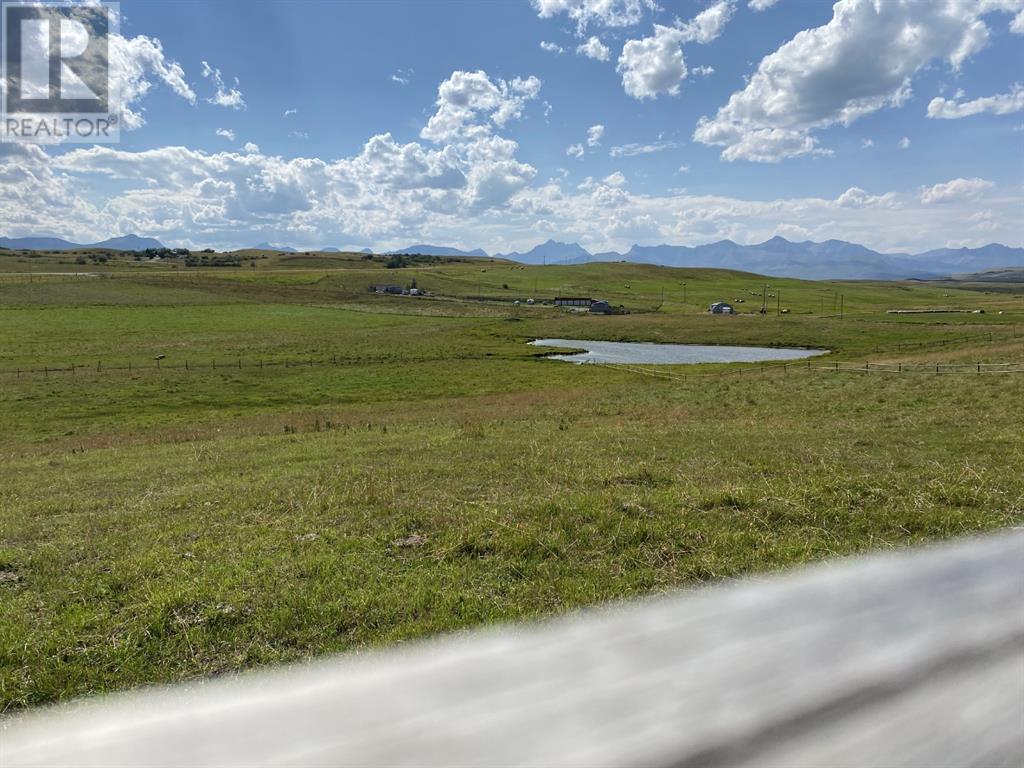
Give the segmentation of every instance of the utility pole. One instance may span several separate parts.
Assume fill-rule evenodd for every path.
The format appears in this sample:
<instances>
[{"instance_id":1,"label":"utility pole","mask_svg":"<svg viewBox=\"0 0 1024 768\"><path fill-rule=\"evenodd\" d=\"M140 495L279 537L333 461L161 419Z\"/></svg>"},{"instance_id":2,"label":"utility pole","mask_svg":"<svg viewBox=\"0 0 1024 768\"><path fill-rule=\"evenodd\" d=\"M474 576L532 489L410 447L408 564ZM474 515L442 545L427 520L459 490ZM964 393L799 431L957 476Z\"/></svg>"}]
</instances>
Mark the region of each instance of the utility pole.
<instances>
[{"instance_id":1,"label":"utility pole","mask_svg":"<svg viewBox=\"0 0 1024 768\"><path fill-rule=\"evenodd\" d=\"M765 283L763 287L762 304L760 314L765 315L767 312L767 283Z\"/></svg>"},{"instance_id":2,"label":"utility pole","mask_svg":"<svg viewBox=\"0 0 1024 768\"><path fill-rule=\"evenodd\" d=\"M841 293L840 298L840 318L842 319L844 315L844 303L845 295Z\"/></svg>"},{"instance_id":3,"label":"utility pole","mask_svg":"<svg viewBox=\"0 0 1024 768\"><path fill-rule=\"evenodd\" d=\"M781 290L777 290L776 294L777 302L777 315L781 315Z\"/></svg>"}]
</instances>

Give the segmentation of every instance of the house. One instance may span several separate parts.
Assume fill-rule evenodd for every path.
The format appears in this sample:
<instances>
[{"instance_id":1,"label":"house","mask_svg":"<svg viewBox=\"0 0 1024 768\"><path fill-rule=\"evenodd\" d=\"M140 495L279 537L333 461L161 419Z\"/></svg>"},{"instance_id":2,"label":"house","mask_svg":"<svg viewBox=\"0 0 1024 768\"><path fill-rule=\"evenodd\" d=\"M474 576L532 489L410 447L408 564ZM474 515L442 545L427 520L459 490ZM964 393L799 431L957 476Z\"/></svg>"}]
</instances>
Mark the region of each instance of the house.
<instances>
[{"instance_id":1,"label":"house","mask_svg":"<svg viewBox=\"0 0 1024 768\"><path fill-rule=\"evenodd\" d=\"M729 304L725 302L715 302L710 305L709 312L713 314L735 314L734 308Z\"/></svg>"},{"instance_id":2,"label":"house","mask_svg":"<svg viewBox=\"0 0 1024 768\"><path fill-rule=\"evenodd\" d=\"M590 307L594 299L581 297L555 297L554 302L555 306L572 307Z\"/></svg>"},{"instance_id":3,"label":"house","mask_svg":"<svg viewBox=\"0 0 1024 768\"><path fill-rule=\"evenodd\" d=\"M606 314L614 314L615 311L607 301L603 300L594 300L591 304L589 310L591 313Z\"/></svg>"},{"instance_id":4,"label":"house","mask_svg":"<svg viewBox=\"0 0 1024 768\"><path fill-rule=\"evenodd\" d=\"M404 291L403 287L398 285L373 285L369 287L372 292L379 294L402 294Z\"/></svg>"}]
</instances>

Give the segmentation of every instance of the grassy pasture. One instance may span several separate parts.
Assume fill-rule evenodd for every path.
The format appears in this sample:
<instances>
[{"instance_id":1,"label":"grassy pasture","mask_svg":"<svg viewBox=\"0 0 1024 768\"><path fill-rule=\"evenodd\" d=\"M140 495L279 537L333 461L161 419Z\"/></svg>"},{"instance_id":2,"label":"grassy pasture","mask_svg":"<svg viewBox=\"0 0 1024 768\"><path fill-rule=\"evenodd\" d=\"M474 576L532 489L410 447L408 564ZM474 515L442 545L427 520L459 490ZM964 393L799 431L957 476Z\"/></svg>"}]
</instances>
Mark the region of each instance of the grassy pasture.
<instances>
[{"instance_id":1,"label":"grassy pasture","mask_svg":"<svg viewBox=\"0 0 1024 768\"><path fill-rule=\"evenodd\" d=\"M1024 293L928 284L821 283L768 279L790 315L711 317L701 311L710 300L746 297L742 310L756 310L764 278L736 273L612 264L529 267L473 259L391 271L359 256L267 256L251 267L189 270L113 257L90 277L42 274L80 269L67 254L32 258L33 276L23 274L25 257L0 255L0 368L81 365L76 372L0 376L0 709L16 709L98 692L209 675L410 639L485 623L543 616L609 601L874 549L904 546L1024 521L1024 380L1018 375L862 375L793 370L701 377L723 366L670 367L671 381L610 368L553 363L524 342L535 337L816 346L834 350L826 361L1024 361ZM512 304L512 299L590 293L629 307L629 316L593 317ZM367 284L413 279L438 298L382 297L366 293ZM885 309L940 306L985 310L985 315L888 315ZM189 360L200 368L137 369L162 353L167 367ZM256 367L256 362L313 359L331 364ZM846 317L834 317L829 290L844 294ZM135 370L110 370L131 360Z\"/></svg>"}]
</instances>

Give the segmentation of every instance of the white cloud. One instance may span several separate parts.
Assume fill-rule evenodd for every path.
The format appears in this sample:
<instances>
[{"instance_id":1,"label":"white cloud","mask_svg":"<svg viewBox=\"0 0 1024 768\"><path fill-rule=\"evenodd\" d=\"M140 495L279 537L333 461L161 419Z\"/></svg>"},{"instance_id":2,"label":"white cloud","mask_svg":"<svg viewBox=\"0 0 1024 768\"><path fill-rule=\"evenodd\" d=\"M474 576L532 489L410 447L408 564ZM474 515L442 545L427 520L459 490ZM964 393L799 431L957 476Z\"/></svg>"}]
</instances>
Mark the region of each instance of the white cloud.
<instances>
[{"instance_id":1,"label":"white cloud","mask_svg":"<svg viewBox=\"0 0 1024 768\"><path fill-rule=\"evenodd\" d=\"M625 176L620 171L616 171L603 179L603 183L613 187L618 187L623 186L626 182Z\"/></svg>"},{"instance_id":2,"label":"white cloud","mask_svg":"<svg viewBox=\"0 0 1024 768\"><path fill-rule=\"evenodd\" d=\"M910 148L912 142L909 137L903 136L898 143L899 148L905 150Z\"/></svg>"},{"instance_id":3,"label":"white cloud","mask_svg":"<svg viewBox=\"0 0 1024 768\"><path fill-rule=\"evenodd\" d=\"M603 136L605 129L604 125L596 124L587 129L587 145L592 148L600 145L600 141Z\"/></svg>"},{"instance_id":4,"label":"white cloud","mask_svg":"<svg viewBox=\"0 0 1024 768\"><path fill-rule=\"evenodd\" d=\"M718 38L734 13L735 7L732 0L720 0L698 14L689 22L680 26L684 42L692 41L703 44L709 43Z\"/></svg>"},{"instance_id":5,"label":"white cloud","mask_svg":"<svg viewBox=\"0 0 1024 768\"><path fill-rule=\"evenodd\" d=\"M584 156L585 152L582 144L577 143L571 145L566 148L565 152L567 156L578 159Z\"/></svg>"},{"instance_id":6,"label":"white cloud","mask_svg":"<svg viewBox=\"0 0 1024 768\"><path fill-rule=\"evenodd\" d=\"M873 147L874 143L873 139L869 138L863 138L861 144L862 149L868 149Z\"/></svg>"},{"instance_id":7,"label":"white cloud","mask_svg":"<svg viewBox=\"0 0 1024 768\"><path fill-rule=\"evenodd\" d=\"M577 23L577 33L581 35L589 25L609 27L624 27L631 26L639 22L646 12L657 10L656 0L530 0L540 18L550 18L563 13Z\"/></svg>"},{"instance_id":8,"label":"white cloud","mask_svg":"<svg viewBox=\"0 0 1024 768\"><path fill-rule=\"evenodd\" d=\"M654 34L649 37L627 41L618 60L617 69L621 76L623 88L627 94L638 100L655 99L660 94L678 95L681 83L688 73L681 45L686 42L707 43L717 38L734 12L733 0L720 0L686 23L678 23L674 26L654 25Z\"/></svg>"},{"instance_id":9,"label":"white cloud","mask_svg":"<svg viewBox=\"0 0 1024 768\"><path fill-rule=\"evenodd\" d=\"M398 69L391 75L390 79L394 82L404 86L410 82L414 73L413 69Z\"/></svg>"},{"instance_id":10,"label":"white cloud","mask_svg":"<svg viewBox=\"0 0 1024 768\"><path fill-rule=\"evenodd\" d=\"M236 139L236 135L234 131L230 129L217 129L215 134L231 141L233 141Z\"/></svg>"},{"instance_id":11,"label":"white cloud","mask_svg":"<svg viewBox=\"0 0 1024 768\"><path fill-rule=\"evenodd\" d=\"M554 42L542 41L540 43L540 48L545 51L553 53L560 54L564 53L564 48Z\"/></svg>"},{"instance_id":12,"label":"white cloud","mask_svg":"<svg viewBox=\"0 0 1024 768\"><path fill-rule=\"evenodd\" d=\"M596 36L591 36L587 41L576 48L576 52L592 59L604 62L609 60L611 52L609 48Z\"/></svg>"},{"instance_id":13,"label":"white cloud","mask_svg":"<svg viewBox=\"0 0 1024 768\"><path fill-rule=\"evenodd\" d=\"M758 12L766 10L776 4L780 0L749 0L748 5L751 9Z\"/></svg>"},{"instance_id":14,"label":"white cloud","mask_svg":"<svg viewBox=\"0 0 1024 768\"><path fill-rule=\"evenodd\" d=\"M283 118L287 118L298 113L297 108L287 108L283 113Z\"/></svg>"},{"instance_id":15,"label":"white cloud","mask_svg":"<svg viewBox=\"0 0 1024 768\"><path fill-rule=\"evenodd\" d=\"M836 205L846 208L894 207L896 204L895 194L891 193L874 196L869 194L859 187L851 187L839 196L836 201Z\"/></svg>"},{"instance_id":16,"label":"white cloud","mask_svg":"<svg viewBox=\"0 0 1024 768\"><path fill-rule=\"evenodd\" d=\"M923 189L921 195L921 202L926 204L947 203L975 200L981 197L986 191L994 186L993 182L980 178L975 177L970 179L958 178Z\"/></svg>"},{"instance_id":17,"label":"white cloud","mask_svg":"<svg viewBox=\"0 0 1024 768\"><path fill-rule=\"evenodd\" d=\"M615 157L627 157L645 154L649 154L675 148L679 146L678 142L669 140L660 140L655 142L645 144L637 143L632 143L611 147L609 151L610 156Z\"/></svg>"},{"instance_id":18,"label":"white cloud","mask_svg":"<svg viewBox=\"0 0 1024 768\"><path fill-rule=\"evenodd\" d=\"M487 119L499 128L511 120L520 117L527 101L537 99L541 86L541 81L533 75L525 79L517 78L507 82L501 79L491 80L483 70L472 72L456 71L439 86L435 113L421 131L420 137L434 141L463 141L480 138L490 134L491 128L485 123Z\"/></svg>"},{"instance_id":19,"label":"white cloud","mask_svg":"<svg viewBox=\"0 0 1024 768\"><path fill-rule=\"evenodd\" d=\"M701 65L696 67L690 68L690 73L699 76L704 77L709 76L715 72L714 68L710 66L705 65Z\"/></svg>"},{"instance_id":20,"label":"white cloud","mask_svg":"<svg viewBox=\"0 0 1024 768\"><path fill-rule=\"evenodd\" d=\"M833 200L813 197L753 199L694 194L677 189L665 194L631 194L615 173L569 188L564 174L536 185L532 168L515 160L516 143L492 134L479 141L432 146L420 141L402 144L387 134L371 137L357 154L337 160L265 155L252 143L241 151L206 152L176 146L135 152L105 145L50 154L40 147L0 144L0 214L12 236L49 232L83 242L132 231L184 246L243 246L263 239L309 249L329 241L391 247L425 240L498 250L525 250L536 242L537 225L579 241L593 251L628 248L633 242L694 244L728 238L741 243L762 242L775 234L819 241L835 238L862 243L877 250L919 252L951 242L1023 244L1018 215L1024 199L1018 186L976 200L949 181L946 206L922 202L922 190L871 194L854 187Z\"/></svg>"},{"instance_id":21,"label":"white cloud","mask_svg":"<svg viewBox=\"0 0 1024 768\"><path fill-rule=\"evenodd\" d=\"M930 102L927 109L927 117L938 119L957 119L984 113L999 115L1010 114L1024 110L1024 85L1017 83L1012 86L1009 93L983 97L969 101L961 101L962 94L958 94L954 99L947 99L938 96Z\"/></svg>"},{"instance_id":22,"label":"white cloud","mask_svg":"<svg viewBox=\"0 0 1024 768\"><path fill-rule=\"evenodd\" d=\"M176 94L193 105L196 101L196 94L186 80L184 71L178 63L166 57L160 40L144 36L125 38L120 35L111 35L108 45L111 68L111 76L119 81L121 94L123 126L128 129L140 128L145 122L142 108L135 105L153 88L153 78L167 85Z\"/></svg>"},{"instance_id":23,"label":"white cloud","mask_svg":"<svg viewBox=\"0 0 1024 768\"><path fill-rule=\"evenodd\" d=\"M690 170L690 166L686 164L680 165L676 172L681 174L688 173Z\"/></svg>"},{"instance_id":24,"label":"white cloud","mask_svg":"<svg viewBox=\"0 0 1024 768\"><path fill-rule=\"evenodd\" d=\"M622 84L626 93L636 99L656 98L660 93L678 94L682 80L686 77L687 71L681 46L682 33L678 28L655 25L655 32L653 36L641 39L627 41L619 58L617 68L622 77Z\"/></svg>"},{"instance_id":25,"label":"white cloud","mask_svg":"<svg viewBox=\"0 0 1024 768\"><path fill-rule=\"evenodd\" d=\"M234 81L234 87L227 87L224 82L221 71L210 66L208 62L202 61L202 71L203 77L211 80L217 89L213 97L206 98L207 102L213 104L238 110L245 109L247 105L241 92L237 87L239 83L236 77Z\"/></svg>"},{"instance_id":26,"label":"white cloud","mask_svg":"<svg viewBox=\"0 0 1024 768\"><path fill-rule=\"evenodd\" d=\"M298 139L305 140L309 138L309 133L304 131L294 130L289 133L290 137Z\"/></svg>"},{"instance_id":27,"label":"white cloud","mask_svg":"<svg viewBox=\"0 0 1024 768\"><path fill-rule=\"evenodd\" d=\"M774 162L792 156L822 153L812 131L837 124L848 125L863 116L888 106L900 106L909 98L911 77L933 61L943 61L956 70L988 43L988 28L981 16L997 8L989 2L890 0L839 0L834 7L832 20L823 26L803 31L762 60L744 88L734 93L713 118L702 117L693 136L698 142L723 147L722 158Z\"/></svg>"}]
</instances>

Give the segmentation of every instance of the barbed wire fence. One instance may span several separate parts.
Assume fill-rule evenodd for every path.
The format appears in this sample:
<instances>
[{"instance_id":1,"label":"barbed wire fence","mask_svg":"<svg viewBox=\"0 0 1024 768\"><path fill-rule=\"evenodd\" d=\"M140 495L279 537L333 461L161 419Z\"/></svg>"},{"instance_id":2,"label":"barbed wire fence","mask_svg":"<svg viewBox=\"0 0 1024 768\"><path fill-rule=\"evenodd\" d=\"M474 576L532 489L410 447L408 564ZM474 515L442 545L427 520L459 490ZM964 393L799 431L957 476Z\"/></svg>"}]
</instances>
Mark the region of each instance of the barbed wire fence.
<instances>
[{"instance_id":1,"label":"barbed wire fence","mask_svg":"<svg viewBox=\"0 0 1024 768\"><path fill-rule=\"evenodd\" d=\"M248 358L241 356L207 360L172 359L159 355L142 362L135 360L120 361L98 359L95 364L76 363L33 365L0 368L0 376L19 378L63 375L117 373L130 375L147 372L225 372L236 370L252 371L295 368L336 367L394 362L393 358L352 358L334 354L329 356L282 359ZM873 373L880 374L927 373L935 375L966 373L1024 373L1024 362L916 363L894 363L835 361L823 363L809 360L774 362L715 371L672 372L625 364L587 363L664 378L693 378L752 375L773 372L821 371L839 373ZM1014 325L1007 334L988 333L912 342L904 342L874 347L874 354L889 354L913 350L920 351L976 341L994 342L1024 340ZM457 360L493 360L500 359L491 353L475 353L444 359Z\"/></svg>"}]
</instances>

